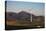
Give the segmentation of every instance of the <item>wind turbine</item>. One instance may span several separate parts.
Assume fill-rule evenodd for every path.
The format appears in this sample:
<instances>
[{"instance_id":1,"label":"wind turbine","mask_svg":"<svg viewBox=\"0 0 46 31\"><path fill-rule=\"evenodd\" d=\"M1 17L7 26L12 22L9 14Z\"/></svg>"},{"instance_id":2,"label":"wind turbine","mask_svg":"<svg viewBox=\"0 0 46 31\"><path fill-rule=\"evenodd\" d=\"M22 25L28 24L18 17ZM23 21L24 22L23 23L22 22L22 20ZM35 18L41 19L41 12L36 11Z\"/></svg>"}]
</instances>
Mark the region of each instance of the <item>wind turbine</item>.
<instances>
[{"instance_id":1,"label":"wind turbine","mask_svg":"<svg viewBox=\"0 0 46 31\"><path fill-rule=\"evenodd\" d=\"M31 8L29 8L30 14L31 12L31 17L29 18L31 18L30 22L32 22L32 13Z\"/></svg>"}]
</instances>

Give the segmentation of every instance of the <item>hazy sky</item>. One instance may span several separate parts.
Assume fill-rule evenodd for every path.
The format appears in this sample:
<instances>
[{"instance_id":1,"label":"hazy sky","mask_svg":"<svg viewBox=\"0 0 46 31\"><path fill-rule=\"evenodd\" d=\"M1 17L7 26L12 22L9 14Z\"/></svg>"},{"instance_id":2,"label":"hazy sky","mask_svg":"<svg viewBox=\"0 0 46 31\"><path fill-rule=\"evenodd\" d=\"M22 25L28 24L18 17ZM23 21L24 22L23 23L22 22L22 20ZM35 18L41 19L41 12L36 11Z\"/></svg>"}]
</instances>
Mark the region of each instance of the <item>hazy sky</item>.
<instances>
[{"instance_id":1,"label":"hazy sky","mask_svg":"<svg viewBox=\"0 0 46 31\"><path fill-rule=\"evenodd\" d=\"M8 1L7 4L7 11L16 12L22 11L23 7L24 8L26 9L24 10L30 13L34 14L38 16L39 15L44 15L44 3L38 3L26 2L14 1ZM29 9L30 9L30 10L29 11Z\"/></svg>"}]
</instances>

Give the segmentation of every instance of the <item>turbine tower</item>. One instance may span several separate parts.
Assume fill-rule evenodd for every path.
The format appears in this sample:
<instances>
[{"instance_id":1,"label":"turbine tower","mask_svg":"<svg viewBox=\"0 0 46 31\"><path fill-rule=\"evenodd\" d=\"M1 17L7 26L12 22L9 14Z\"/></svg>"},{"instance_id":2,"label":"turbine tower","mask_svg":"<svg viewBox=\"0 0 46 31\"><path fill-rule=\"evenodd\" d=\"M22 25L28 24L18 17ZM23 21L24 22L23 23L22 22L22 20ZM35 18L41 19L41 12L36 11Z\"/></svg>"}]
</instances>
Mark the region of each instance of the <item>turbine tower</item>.
<instances>
[{"instance_id":1,"label":"turbine tower","mask_svg":"<svg viewBox=\"0 0 46 31\"><path fill-rule=\"evenodd\" d=\"M31 14L30 18L31 18L30 22L32 22L32 12L30 7L29 10Z\"/></svg>"}]
</instances>

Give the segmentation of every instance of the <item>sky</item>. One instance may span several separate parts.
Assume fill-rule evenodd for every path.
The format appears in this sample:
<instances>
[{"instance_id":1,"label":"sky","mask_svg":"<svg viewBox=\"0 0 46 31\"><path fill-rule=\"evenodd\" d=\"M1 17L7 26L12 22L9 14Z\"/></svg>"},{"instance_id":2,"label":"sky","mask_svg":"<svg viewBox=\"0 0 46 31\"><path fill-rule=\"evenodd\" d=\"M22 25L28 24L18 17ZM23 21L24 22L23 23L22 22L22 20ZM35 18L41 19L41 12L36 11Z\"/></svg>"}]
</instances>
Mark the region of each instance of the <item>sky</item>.
<instances>
[{"instance_id":1,"label":"sky","mask_svg":"<svg viewBox=\"0 0 46 31\"><path fill-rule=\"evenodd\" d=\"M17 1L7 1L7 11L10 12L8 11L13 12L18 12L23 11L21 10L25 8L25 12L26 11L35 15L39 16L40 15L44 16L44 3L39 3L29 2Z\"/></svg>"}]
</instances>

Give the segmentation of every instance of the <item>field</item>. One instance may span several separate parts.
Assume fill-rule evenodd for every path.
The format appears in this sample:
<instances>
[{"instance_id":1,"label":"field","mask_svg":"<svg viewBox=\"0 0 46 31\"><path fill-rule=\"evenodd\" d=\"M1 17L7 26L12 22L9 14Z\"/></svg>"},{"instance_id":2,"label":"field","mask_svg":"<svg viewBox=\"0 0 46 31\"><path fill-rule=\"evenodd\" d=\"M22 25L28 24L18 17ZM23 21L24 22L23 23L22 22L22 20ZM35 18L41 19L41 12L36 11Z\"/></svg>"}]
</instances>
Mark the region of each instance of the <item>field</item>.
<instances>
[{"instance_id":1,"label":"field","mask_svg":"<svg viewBox=\"0 0 46 31\"><path fill-rule=\"evenodd\" d=\"M34 28L32 29L37 28L44 28L44 21L42 21L43 18L39 19L33 19L32 23L31 21L25 21L21 20L9 19L10 21L7 20L6 23L6 31L8 29L9 30L20 29L30 29ZM36 22L36 20L37 20L37 21Z\"/></svg>"}]
</instances>

